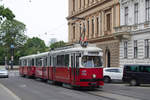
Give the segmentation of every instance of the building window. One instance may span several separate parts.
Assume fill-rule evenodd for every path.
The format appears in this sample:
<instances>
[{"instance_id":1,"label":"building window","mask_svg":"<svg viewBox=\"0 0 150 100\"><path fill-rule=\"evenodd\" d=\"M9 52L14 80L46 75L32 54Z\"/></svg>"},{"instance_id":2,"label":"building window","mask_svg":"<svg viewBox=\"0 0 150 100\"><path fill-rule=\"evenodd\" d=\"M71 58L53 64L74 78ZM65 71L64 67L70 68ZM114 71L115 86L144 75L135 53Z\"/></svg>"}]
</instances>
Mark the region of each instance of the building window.
<instances>
[{"instance_id":1,"label":"building window","mask_svg":"<svg viewBox=\"0 0 150 100\"><path fill-rule=\"evenodd\" d=\"M97 36L99 33L99 17L97 17Z\"/></svg>"},{"instance_id":2,"label":"building window","mask_svg":"<svg viewBox=\"0 0 150 100\"><path fill-rule=\"evenodd\" d=\"M137 2L134 6L134 23L137 24L138 24L138 4Z\"/></svg>"},{"instance_id":3,"label":"building window","mask_svg":"<svg viewBox=\"0 0 150 100\"><path fill-rule=\"evenodd\" d=\"M94 34L94 18L92 18L92 37Z\"/></svg>"},{"instance_id":4,"label":"building window","mask_svg":"<svg viewBox=\"0 0 150 100\"><path fill-rule=\"evenodd\" d=\"M128 23L128 7L125 7L125 25L129 24Z\"/></svg>"},{"instance_id":5,"label":"building window","mask_svg":"<svg viewBox=\"0 0 150 100\"><path fill-rule=\"evenodd\" d=\"M134 40L134 58L137 58L138 56L138 49L137 40Z\"/></svg>"},{"instance_id":6,"label":"building window","mask_svg":"<svg viewBox=\"0 0 150 100\"><path fill-rule=\"evenodd\" d=\"M128 50L126 49L128 49L127 45L128 47L128 44L126 40L124 43L124 58L127 58L128 56Z\"/></svg>"},{"instance_id":7,"label":"building window","mask_svg":"<svg viewBox=\"0 0 150 100\"><path fill-rule=\"evenodd\" d=\"M75 39L75 26L73 26L73 39Z\"/></svg>"},{"instance_id":8,"label":"building window","mask_svg":"<svg viewBox=\"0 0 150 100\"><path fill-rule=\"evenodd\" d=\"M101 25L101 14L99 17L99 34L102 35L102 31L101 33L102 30Z\"/></svg>"},{"instance_id":9,"label":"building window","mask_svg":"<svg viewBox=\"0 0 150 100\"><path fill-rule=\"evenodd\" d=\"M106 23L107 30L110 31L111 29L111 14L107 14L106 17L107 18Z\"/></svg>"},{"instance_id":10,"label":"building window","mask_svg":"<svg viewBox=\"0 0 150 100\"><path fill-rule=\"evenodd\" d=\"M89 37L89 20L88 18L87 25L87 37Z\"/></svg>"},{"instance_id":11,"label":"building window","mask_svg":"<svg viewBox=\"0 0 150 100\"><path fill-rule=\"evenodd\" d=\"M146 21L150 21L150 0L146 0Z\"/></svg>"},{"instance_id":12,"label":"building window","mask_svg":"<svg viewBox=\"0 0 150 100\"><path fill-rule=\"evenodd\" d=\"M145 41L145 58L149 58L149 54L150 50L149 47L150 43L149 45L149 40L147 38Z\"/></svg>"},{"instance_id":13,"label":"building window","mask_svg":"<svg viewBox=\"0 0 150 100\"><path fill-rule=\"evenodd\" d=\"M75 0L73 0L73 11L75 11Z\"/></svg>"}]
</instances>

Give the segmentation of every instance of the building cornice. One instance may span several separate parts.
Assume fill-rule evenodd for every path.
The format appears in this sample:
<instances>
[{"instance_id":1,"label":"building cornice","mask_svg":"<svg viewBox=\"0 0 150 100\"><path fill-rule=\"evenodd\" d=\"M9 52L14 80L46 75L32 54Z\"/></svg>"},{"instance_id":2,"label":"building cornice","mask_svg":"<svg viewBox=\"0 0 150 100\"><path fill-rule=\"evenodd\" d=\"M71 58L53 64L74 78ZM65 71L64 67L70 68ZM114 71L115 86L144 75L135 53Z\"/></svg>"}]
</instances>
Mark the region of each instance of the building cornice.
<instances>
[{"instance_id":1,"label":"building cornice","mask_svg":"<svg viewBox=\"0 0 150 100\"><path fill-rule=\"evenodd\" d=\"M73 14L65 18L68 20L72 18L73 17L77 16L90 10L96 7L103 5L105 3L113 1L114 0L102 0L86 8L76 12ZM113 5L115 5L119 4L119 2L117 2Z\"/></svg>"}]
</instances>

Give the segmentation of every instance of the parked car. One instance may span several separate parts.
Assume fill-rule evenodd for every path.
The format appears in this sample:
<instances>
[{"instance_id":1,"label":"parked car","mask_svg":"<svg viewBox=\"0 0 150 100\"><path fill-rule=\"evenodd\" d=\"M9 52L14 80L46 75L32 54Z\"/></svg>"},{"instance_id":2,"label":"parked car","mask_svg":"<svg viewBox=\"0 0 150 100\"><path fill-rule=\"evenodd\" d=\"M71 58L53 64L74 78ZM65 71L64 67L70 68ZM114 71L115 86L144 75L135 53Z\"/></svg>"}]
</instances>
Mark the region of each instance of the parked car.
<instances>
[{"instance_id":1,"label":"parked car","mask_svg":"<svg viewBox=\"0 0 150 100\"><path fill-rule=\"evenodd\" d=\"M8 70L6 68L2 67L0 67L0 78L8 78L9 77L8 72Z\"/></svg>"},{"instance_id":2,"label":"parked car","mask_svg":"<svg viewBox=\"0 0 150 100\"><path fill-rule=\"evenodd\" d=\"M128 83L132 86L136 86L142 84L150 84L150 65L125 65L124 68L123 77L123 81Z\"/></svg>"},{"instance_id":3,"label":"parked car","mask_svg":"<svg viewBox=\"0 0 150 100\"><path fill-rule=\"evenodd\" d=\"M122 81L123 73L123 68L119 67L111 67L109 68L104 68L103 73L103 78L105 83L109 83L113 81L118 81L116 82L120 81L121 82Z\"/></svg>"}]
</instances>

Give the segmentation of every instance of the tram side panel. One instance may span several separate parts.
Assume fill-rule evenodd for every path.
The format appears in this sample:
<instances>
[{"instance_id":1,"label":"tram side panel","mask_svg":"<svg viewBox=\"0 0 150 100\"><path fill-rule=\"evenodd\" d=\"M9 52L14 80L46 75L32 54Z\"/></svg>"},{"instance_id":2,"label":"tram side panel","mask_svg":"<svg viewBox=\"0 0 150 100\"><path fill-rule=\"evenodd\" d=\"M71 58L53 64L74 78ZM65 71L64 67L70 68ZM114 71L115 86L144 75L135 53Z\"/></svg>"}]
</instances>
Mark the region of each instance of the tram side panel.
<instances>
[{"instance_id":1,"label":"tram side panel","mask_svg":"<svg viewBox=\"0 0 150 100\"><path fill-rule=\"evenodd\" d=\"M66 67L62 67L58 66L60 67L53 67L53 80L56 81L66 83L70 83L70 72L69 68L65 66Z\"/></svg>"},{"instance_id":2,"label":"tram side panel","mask_svg":"<svg viewBox=\"0 0 150 100\"><path fill-rule=\"evenodd\" d=\"M48 80L51 80L52 82L53 78L53 67L51 66L49 67L48 68Z\"/></svg>"},{"instance_id":3,"label":"tram side panel","mask_svg":"<svg viewBox=\"0 0 150 100\"><path fill-rule=\"evenodd\" d=\"M34 76L35 74L35 66L30 66L29 65L28 70L27 74L28 72L28 76Z\"/></svg>"},{"instance_id":4,"label":"tram side panel","mask_svg":"<svg viewBox=\"0 0 150 100\"><path fill-rule=\"evenodd\" d=\"M42 67L37 67L36 65L35 73L35 77L40 78L42 78L42 72L43 74L42 70Z\"/></svg>"},{"instance_id":5,"label":"tram side panel","mask_svg":"<svg viewBox=\"0 0 150 100\"><path fill-rule=\"evenodd\" d=\"M23 70L23 74L26 75L28 75L28 66L24 66Z\"/></svg>"},{"instance_id":6,"label":"tram side panel","mask_svg":"<svg viewBox=\"0 0 150 100\"><path fill-rule=\"evenodd\" d=\"M49 67L42 67L42 78L47 80L48 78L49 71L48 73L49 70Z\"/></svg>"},{"instance_id":7,"label":"tram side panel","mask_svg":"<svg viewBox=\"0 0 150 100\"><path fill-rule=\"evenodd\" d=\"M23 70L23 66L20 66L19 69L19 73L20 75L24 75Z\"/></svg>"}]
</instances>

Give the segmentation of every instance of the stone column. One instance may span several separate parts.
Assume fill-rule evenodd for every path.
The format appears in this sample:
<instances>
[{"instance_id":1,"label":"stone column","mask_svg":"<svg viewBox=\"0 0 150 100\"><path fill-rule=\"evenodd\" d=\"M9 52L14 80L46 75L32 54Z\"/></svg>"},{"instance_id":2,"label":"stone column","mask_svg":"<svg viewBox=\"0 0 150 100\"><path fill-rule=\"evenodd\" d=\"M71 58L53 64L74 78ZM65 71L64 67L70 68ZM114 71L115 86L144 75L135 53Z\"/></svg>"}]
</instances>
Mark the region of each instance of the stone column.
<instances>
[{"instance_id":1,"label":"stone column","mask_svg":"<svg viewBox=\"0 0 150 100\"><path fill-rule=\"evenodd\" d=\"M115 22L115 14L114 9L115 11L114 7L112 7L111 12L112 12L111 25L111 32L113 33L114 32Z\"/></svg>"},{"instance_id":2,"label":"stone column","mask_svg":"<svg viewBox=\"0 0 150 100\"><path fill-rule=\"evenodd\" d=\"M80 10L80 0L76 0L78 1L78 10Z\"/></svg>"},{"instance_id":3,"label":"stone column","mask_svg":"<svg viewBox=\"0 0 150 100\"><path fill-rule=\"evenodd\" d=\"M81 0L81 8L84 9L85 3L85 1L83 0Z\"/></svg>"},{"instance_id":4,"label":"stone column","mask_svg":"<svg viewBox=\"0 0 150 100\"><path fill-rule=\"evenodd\" d=\"M69 0L68 4L69 6L69 11L68 11L70 16L71 14L72 16L72 0Z\"/></svg>"},{"instance_id":5,"label":"stone column","mask_svg":"<svg viewBox=\"0 0 150 100\"><path fill-rule=\"evenodd\" d=\"M85 7L88 7L89 3L88 5L88 0L85 0Z\"/></svg>"},{"instance_id":6,"label":"stone column","mask_svg":"<svg viewBox=\"0 0 150 100\"><path fill-rule=\"evenodd\" d=\"M69 22L68 23L68 39L70 43L71 41L71 31L70 33L71 29L71 26Z\"/></svg>"},{"instance_id":7,"label":"stone column","mask_svg":"<svg viewBox=\"0 0 150 100\"><path fill-rule=\"evenodd\" d=\"M102 16L100 11L99 16L99 32L98 36L102 36Z\"/></svg>"},{"instance_id":8,"label":"stone column","mask_svg":"<svg viewBox=\"0 0 150 100\"><path fill-rule=\"evenodd\" d=\"M94 16L94 38L98 37L97 36L97 16Z\"/></svg>"},{"instance_id":9,"label":"stone column","mask_svg":"<svg viewBox=\"0 0 150 100\"><path fill-rule=\"evenodd\" d=\"M102 11L102 20L101 18L102 24L102 36L104 36L105 26L105 18L104 11Z\"/></svg>"},{"instance_id":10,"label":"stone column","mask_svg":"<svg viewBox=\"0 0 150 100\"><path fill-rule=\"evenodd\" d=\"M75 0L75 11L78 11L78 0Z\"/></svg>"}]
</instances>

